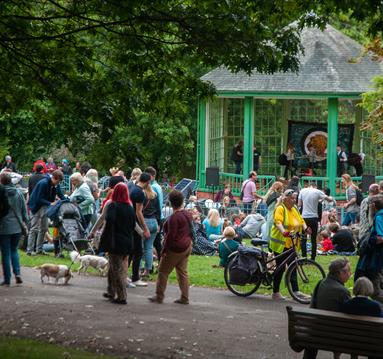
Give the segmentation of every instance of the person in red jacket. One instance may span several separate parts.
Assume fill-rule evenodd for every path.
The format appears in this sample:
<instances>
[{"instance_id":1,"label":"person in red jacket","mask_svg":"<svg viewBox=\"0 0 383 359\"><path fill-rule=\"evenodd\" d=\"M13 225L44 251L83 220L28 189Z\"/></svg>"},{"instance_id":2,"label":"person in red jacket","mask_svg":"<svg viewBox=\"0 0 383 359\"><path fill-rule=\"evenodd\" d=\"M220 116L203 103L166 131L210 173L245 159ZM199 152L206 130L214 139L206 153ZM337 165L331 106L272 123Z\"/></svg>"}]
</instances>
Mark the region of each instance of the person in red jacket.
<instances>
[{"instance_id":1,"label":"person in red jacket","mask_svg":"<svg viewBox=\"0 0 383 359\"><path fill-rule=\"evenodd\" d=\"M152 302L163 303L164 295L166 289L168 277L175 267L176 270L178 283L181 291L181 295L180 299L175 300L175 303L184 304L189 304L189 284L187 268L188 264L188 259L191 253L192 247L192 218L190 213L183 209L184 198L181 192L174 190L169 193L168 199L173 209L173 213L165 223L163 228L165 237L164 244L158 269L158 275L156 285L156 295L147 299Z\"/></svg>"}]
</instances>

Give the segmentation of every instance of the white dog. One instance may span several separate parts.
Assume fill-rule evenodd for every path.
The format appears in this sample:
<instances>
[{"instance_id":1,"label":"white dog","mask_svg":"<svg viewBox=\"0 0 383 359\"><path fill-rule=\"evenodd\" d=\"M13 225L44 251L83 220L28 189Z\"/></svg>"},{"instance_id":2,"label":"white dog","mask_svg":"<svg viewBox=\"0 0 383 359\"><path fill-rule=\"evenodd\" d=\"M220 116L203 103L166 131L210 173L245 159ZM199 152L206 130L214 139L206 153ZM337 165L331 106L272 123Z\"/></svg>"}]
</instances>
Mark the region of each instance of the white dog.
<instances>
[{"instance_id":1,"label":"white dog","mask_svg":"<svg viewBox=\"0 0 383 359\"><path fill-rule=\"evenodd\" d=\"M90 266L99 271L101 275L105 275L108 269L108 261L106 258L94 255L85 255L81 256L78 252L74 251L73 250L70 254L71 260L74 262L81 263L81 267L77 270L79 275L82 269L85 273L86 272L89 266Z\"/></svg>"},{"instance_id":2,"label":"white dog","mask_svg":"<svg viewBox=\"0 0 383 359\"><path fill-rule=\"evenodd\" d=\"M60 278L64 278L64 284L67 284L69 280L73 277L72 273L69 268L65 265L45 264L42 265L34 268L36 269L40 269L41 277L41 282L44 283L43 277L47 276L48 278L48 283L50 279L50 277L56 278L55 279L55 284L57 285Z\"/></svg>"}]
</instances>

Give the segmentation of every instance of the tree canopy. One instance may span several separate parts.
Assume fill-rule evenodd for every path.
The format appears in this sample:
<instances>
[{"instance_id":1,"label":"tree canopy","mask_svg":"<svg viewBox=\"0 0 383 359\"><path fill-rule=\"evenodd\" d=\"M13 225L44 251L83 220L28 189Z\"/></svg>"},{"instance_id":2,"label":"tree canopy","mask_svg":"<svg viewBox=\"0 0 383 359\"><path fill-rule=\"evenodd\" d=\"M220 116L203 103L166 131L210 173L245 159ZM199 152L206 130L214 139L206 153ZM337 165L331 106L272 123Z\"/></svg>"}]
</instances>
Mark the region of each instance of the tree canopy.
<instances>
[{"instance_id":1,"label":"tree canopy","mask_svg":"<svg viewBox=\"0 0 383 359\"><path fill-rule=\"evenodd\" d=\"M381 3L372 0L348 1L314 0L310 1L282 0L261 1L229 0L224 1L202 0L132 0L126 1L104 0L49 0L33 2L3 0L0 5L0 131L5 134L0 145L25 162L62 143L69 147L74 154L83 153L100 169L121 161L134 165L150 164L176 172L180 170L180 163L191 164L194 158L195 102L197 98L211 95L215 91L210 86L199 81L198 77L209 68L223 65L235 72L242 70L249 73L254 70L269 73L280 71L297 70L299 66L298 55L302 51L299 40L299 32L306 25L324 26L333 13L348 12L355 21L367 23L367 31L374 35L382 30Z\"/></svg>"}]
</instances>

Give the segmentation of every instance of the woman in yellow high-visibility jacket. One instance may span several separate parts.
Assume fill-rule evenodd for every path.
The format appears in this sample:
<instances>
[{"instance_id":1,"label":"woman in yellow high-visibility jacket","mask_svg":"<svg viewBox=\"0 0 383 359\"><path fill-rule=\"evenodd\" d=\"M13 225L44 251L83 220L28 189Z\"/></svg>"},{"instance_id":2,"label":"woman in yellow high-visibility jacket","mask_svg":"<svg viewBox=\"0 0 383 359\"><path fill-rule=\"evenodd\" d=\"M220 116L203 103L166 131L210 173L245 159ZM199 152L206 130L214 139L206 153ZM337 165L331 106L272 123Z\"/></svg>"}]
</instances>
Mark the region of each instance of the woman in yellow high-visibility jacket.
<instances>
[{"instance_id":1,"label":"woman in yellow high-visibility jacket","mask_svg":"<svg viewBox=\"0 0 383 359\"><path fill-rule=\"evenodd\" d=\"M291 248L292 246L292 240L290 237L290 232L302 233L304 231L309 234L310 231L296 206L297 194L294 190L289 189L284 192L282 199L282 203L278 206L276 208L274 212L274 221L270 235L270 249L277 255ZM273 277L273 291L272 298L275 300L284 300L285 298L280 294L279 290L284 271L284 267ZM296 276L292 276L292 286L293 290L298 296L303 294L299 293L298 282L297 284ZM285 260L286 256L282 256L276 259L276 264L279 265ZM298 250L300 246L300 242L296 243Z\"/></svg>"}]
</instances>

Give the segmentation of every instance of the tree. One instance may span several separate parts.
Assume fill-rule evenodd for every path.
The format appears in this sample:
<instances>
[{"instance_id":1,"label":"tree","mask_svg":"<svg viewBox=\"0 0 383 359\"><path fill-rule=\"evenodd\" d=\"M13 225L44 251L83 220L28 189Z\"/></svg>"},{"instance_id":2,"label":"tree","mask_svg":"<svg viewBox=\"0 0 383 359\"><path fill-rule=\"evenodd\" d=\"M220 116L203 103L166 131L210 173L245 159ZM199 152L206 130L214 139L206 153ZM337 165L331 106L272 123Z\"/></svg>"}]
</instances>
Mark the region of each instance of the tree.
<instances>
[{"instance_id":1,"label":"tree","mask_svg":"<svg viewBox=\"0 0 383 359\"><path fill-rule=\"evenodd\" d=\"M376 1L362 1L367 7L360 10L360 2L353 1L233 0L224 1L202 0L131 0L118 2L114 0L50 0L37 2L3 0L0 4L0 93L3 100L0 104L0 130L7 135L10 150L22 154L22 147L29 146L31 150L23 153L28 154L35 151L38 144L67 143L73 152L85 151L101 168L108 168L115 160L123 160L127 163L151 163L161 167L168 165L170 171L180 171L179 161L192 161L194 119L189 106L196 98L210 96L215 90L198 80L201 69L224 65L234 72L242 70L249 73L254 70L269 73L280 71L297 70L299 65L298 55L302 51L299 39L300 30L306 25L324 26L333 11L345 11L350 7L358 10L354 14L359 21L371 17L370 28L374 30L379 22ZM20 124L27 120L27 129L38 136L24 136L21 143L17 137L25 132Z\"/></svg>"}]
</instances>

